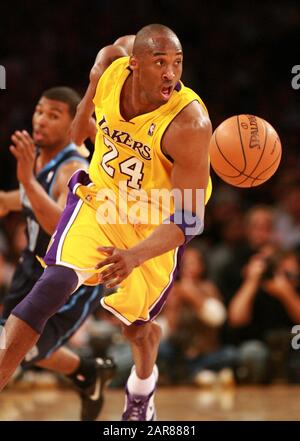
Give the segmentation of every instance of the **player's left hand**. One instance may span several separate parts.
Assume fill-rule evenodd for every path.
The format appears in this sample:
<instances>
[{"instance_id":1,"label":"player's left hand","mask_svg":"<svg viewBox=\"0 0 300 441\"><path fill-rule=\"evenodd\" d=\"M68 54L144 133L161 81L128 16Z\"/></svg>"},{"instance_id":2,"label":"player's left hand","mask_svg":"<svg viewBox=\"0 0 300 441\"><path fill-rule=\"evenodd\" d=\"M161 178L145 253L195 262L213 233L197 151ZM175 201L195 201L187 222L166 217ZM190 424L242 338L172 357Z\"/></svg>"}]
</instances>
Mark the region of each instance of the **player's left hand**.
<instances>
[{"instance_id":1,"label":"player's left hand","mask_svg":"<svg viewBox=\"0 0 300 441\"><path fill-rule=\"evenodd\" d=\"M11 137L14 144L10 146L10 150L17 160L17 178L19 182L25 185L33 179L34 179L34 175L33 171L35 158L35 152L36 148L33 140L27 131L23 130L24 131L16 131Z\"/></svg>"},{"instance_id":2,"label":"player's left hand","mask_svg":"<svg viewBox=\"0 0 300 441\"><path fill-rule=\"evenodd\" d=\"M97 264L95 268L98 269L103 267L109 265L107 268L100 273L100 282L104 284L108 288L112 288L116 286L125 279L127 278L134 268L138 266L138 263L134 256L130 250L126 250L120 249L113 247L99 247L97 250L109 256Z\"/></svg>"}]
</instances>

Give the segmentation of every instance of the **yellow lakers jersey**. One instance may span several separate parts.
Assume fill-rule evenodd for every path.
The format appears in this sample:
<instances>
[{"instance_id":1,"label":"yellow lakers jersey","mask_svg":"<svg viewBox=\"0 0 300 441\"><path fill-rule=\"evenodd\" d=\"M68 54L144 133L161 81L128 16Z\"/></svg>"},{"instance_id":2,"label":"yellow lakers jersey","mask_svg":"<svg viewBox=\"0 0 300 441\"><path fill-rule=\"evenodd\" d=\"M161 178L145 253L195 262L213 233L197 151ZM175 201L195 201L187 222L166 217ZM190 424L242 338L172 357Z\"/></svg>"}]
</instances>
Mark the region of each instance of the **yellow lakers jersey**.
<instances>
[{"instance_id":1,"label":"yellow lakers jersey","mask_svg":"<svg viewBox=\"0 0 300 441\"><path fill-rule=\"evenodd\" d=\"M151 112L137 116L129 121L125 121L120 112L120 95L126 79L131 73L129 66L129 57L122 57L112 63L103 74L99 81L94 100L98 131L95 144L95 149L89 169L89 177L98 189L110 189L114 192L120 192L120 187L125 194L133 194L137 192L145 196L145 201L153 189L160 189L171 190L171 179L172 161L161 151L161 141L166 129L179 112L191 102L195 100L205 107L199 96L180 82L176 86L168 102ZM207 200L211 192L209 187L207 194Z\"/></svg>"}]
</instances>

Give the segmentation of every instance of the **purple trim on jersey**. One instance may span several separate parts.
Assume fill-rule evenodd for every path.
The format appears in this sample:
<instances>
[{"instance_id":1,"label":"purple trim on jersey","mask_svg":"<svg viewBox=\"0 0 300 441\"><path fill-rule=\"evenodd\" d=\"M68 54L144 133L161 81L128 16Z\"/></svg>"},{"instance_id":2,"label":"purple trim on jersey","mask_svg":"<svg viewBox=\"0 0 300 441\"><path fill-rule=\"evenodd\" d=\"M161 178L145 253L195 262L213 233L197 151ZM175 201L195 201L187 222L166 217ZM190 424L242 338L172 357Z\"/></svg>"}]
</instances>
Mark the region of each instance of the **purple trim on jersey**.
<instances>
[{"instance_id":1,"label":"purple trim on jersey","mask_svg":"<svg viewBox=\"0 0 300 441\"><path fill-rule=\"evenodd\" d=\"M177 256L177 262L176 267L173 273L172 280L169 286L164 293L160 299L151 311L150 310L149 316L149 320L145 321L141 320L137 320L132 324L137 325L143 325L149 321L153 320L160 312L165 303L177 277L179 270L180 264L185 247L184 245L183 245L179 247L179 248Z\"/></svg>"},{"instance_id":2,"label":"purple trim on jersey","mask_svg":"<svg viewBox=\"0 0 300 441\"><path fill-rule=\"evenodd\" d=\"M61 216L56 230L54 234L55 235L53 241L44 258L43 259L46 265L52 265L56 264L56 258L58 246L62 235L70 219L77 204L80 199L69 191L66 206Z\"/></svg>"},{"instance_id":3,"label":"purple trim on jersey","mask_svg":"<svg viewBox=\"0 0 300 441\"><path fill-rule=\"evenodd\" d=\"M174 90L176 90L178 92L181 90L182 86L180 82L178 82L175 87Z\"/></svg>"},{"instance_id":4,"label":"purple trim on jersey","mask_svg":"<svg viewBox=\"0 0 300 441\"><path fill-rule=\"evenodd\" d=\"M84 170L79 170L74 173L70 179L68 184L69 190L66 206L62 214L56 230L54 238L52 243L43 260L46 265L54 265L56 262L56 257L59 244L62 235L69 221L80 198L73 193L74 186L77 184L87 185L91 183L89 176Z\"/></svg>"},{"instance_id":5,"label":"purple trim on jersey","mask_svg":"<svg viewBox=\"0 0 300 441\"><path fill-rule=\"evenodd\" d=\"M76 184L81 184L86 186L90 184L91 182L91 181L88 174L87 174L85 170L79 169L81 170L77 170L71 177L68 183L69 190L70 189L73 193L73 189Z\"/></svg>"}]
</instances>

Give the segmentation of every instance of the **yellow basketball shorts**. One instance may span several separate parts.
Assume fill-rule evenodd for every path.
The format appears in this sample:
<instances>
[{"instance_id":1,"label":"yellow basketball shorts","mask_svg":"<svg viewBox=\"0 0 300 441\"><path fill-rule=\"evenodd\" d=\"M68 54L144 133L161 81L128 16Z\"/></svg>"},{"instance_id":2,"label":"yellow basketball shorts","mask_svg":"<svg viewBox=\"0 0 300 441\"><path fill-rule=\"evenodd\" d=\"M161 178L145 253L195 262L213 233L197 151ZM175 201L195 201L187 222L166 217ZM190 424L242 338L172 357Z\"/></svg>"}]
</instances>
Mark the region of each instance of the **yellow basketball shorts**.
<instances>
[{"instance_id":1,"label":"yellow basketball shorts","mask_svg":"<svg viewBox=\"0 0 300 441\"><path fill-rule=\"evenodd\" d=\"M56 230L51 239L46 255L43 260L45 265L60 265L86 272L90 276L83 284L94 285L99 284L99 273L104 269L96 270L94 266L106 257L96 249L101 246L112 246L122 249L129 249L150 235L153 230L153 226L145 225L98 223L96 216L96 211L93 207L94 185L83 170L79 170L72 177L69 183L70 190L66 206ZM101 299L102 306L120 319L125 325L136 324L142 324L155 318L161 310L166 300L177 274L180 259L183 252L183 246L151 259L136 268L132 272L119 286L116 292Z\"/></svg>"}]
</instances>

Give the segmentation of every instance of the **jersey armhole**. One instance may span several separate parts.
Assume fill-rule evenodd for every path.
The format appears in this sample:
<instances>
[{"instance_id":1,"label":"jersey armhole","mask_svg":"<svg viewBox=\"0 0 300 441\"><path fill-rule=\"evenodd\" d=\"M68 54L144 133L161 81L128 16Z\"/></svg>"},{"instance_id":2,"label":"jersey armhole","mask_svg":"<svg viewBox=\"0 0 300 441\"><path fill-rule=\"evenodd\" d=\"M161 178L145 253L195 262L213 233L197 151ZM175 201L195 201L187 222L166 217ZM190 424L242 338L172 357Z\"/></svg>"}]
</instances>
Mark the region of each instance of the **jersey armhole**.
<instances>
[{"instance_id":1,"label":"jersey armhole","mask_svg":"<svg viewBox=\"0 0 300 441\"><path fill-rule=\"evenodd\" d=\"M163 151L162 142L164 136L167 130L170 125L179 114L190 104L195 101L199 102L200 106L202 104L199 100L195 99L193 99L184 105L180 111L174 115L174 116L165 128L161 137L160 142L160 150L163 155L170 163L174 164L174 159L169 155L165 152Z\"/></svg>"}]
</instances>

